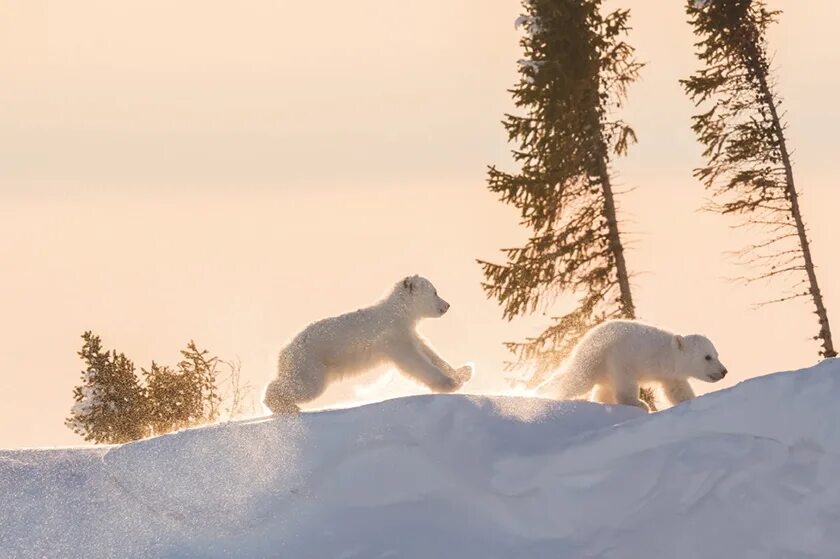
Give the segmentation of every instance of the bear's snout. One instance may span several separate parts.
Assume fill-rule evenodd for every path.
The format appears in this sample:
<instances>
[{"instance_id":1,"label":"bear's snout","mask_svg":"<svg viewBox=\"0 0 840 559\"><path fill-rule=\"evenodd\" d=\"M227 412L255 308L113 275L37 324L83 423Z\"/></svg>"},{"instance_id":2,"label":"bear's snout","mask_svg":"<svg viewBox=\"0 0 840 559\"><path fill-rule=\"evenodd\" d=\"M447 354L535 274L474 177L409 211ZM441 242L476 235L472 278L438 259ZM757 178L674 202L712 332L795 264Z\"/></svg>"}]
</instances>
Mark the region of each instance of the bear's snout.
<instances>
[{"instance_id":1,"label":"bear's snout","mask_svg":"<svg viewBox=\"0 0 840 559\"><path fill-rule=\"evenodd\" d=\"M442 303L440 307L440 311L442 315L443 314L446 313L449 309L450 308L450 304L448 302L442 301Z\"/></svg>"},{"instance_id":2,"label":"bear's snout","mask_svg":"<svg viewBox=\"0 0 840 559\"><path fill-rule=\"evenodd\" d=\"M714 382L721 380L728 374L728 370L724 367L719 374L715 375L709 375L709 379Z\"/></svg>"}]
</instances>

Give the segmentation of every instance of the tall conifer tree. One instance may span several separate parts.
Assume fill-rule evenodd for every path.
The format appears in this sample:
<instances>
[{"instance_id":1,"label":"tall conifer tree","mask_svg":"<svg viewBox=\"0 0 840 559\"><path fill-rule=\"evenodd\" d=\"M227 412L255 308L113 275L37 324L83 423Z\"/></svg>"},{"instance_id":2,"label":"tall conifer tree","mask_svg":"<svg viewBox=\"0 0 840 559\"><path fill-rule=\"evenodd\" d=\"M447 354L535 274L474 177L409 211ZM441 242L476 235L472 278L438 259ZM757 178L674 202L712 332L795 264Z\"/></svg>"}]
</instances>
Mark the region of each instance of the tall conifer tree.
<instances>
[{"instance_id":1,"label":"tall conifer tree","mask_svg":"<svg viewBox=\"0 0 840 559\"><path fill-rule=\"evenodd\" d=\"M695 170L695 174L713 194L715 200L710 209L723 214L733 214L742 218L742 223L764 229L766 237L740 252L745 262L757 271L743 279L751 281L784 277L790 280L789 290L771 303L805 297L811 298L820 328L814 339L821 342L821 356L836 357L827 312L817 280L816 271L795 185L791 158L785 135L786 128L767 53L765 34L780 12L767 10L763 0L688 0L686 7L688 16L700 41L696 44L698 57L704 67L682 83L689 95L704 111L694 116L693 128L704 145L705 166Z\"/></svg>"},{"instance_id":2,"label":"tall conifer tree","mask_svg":"<svg viewBox=\"0 0 840 559\"><path fill-rule=\"evenodd\" d=\"M559 365L583 333L606 319L636 317L621 236L610 164L613 157L625 154L635 135L631 127L613 116L624 99L626 87L637 78L641 65L634 58L634 49L622 39L628 30L628 10L618 10L603 16L600 0L524 0L524 13L516 22L526 31L520 42L526 58L519 61L520 78L511 91L520 115L507 114L503 122L511 142L516 145L512 155L520 170L512 174L490 166L487 186L505 202L516 207L532 235L524 247L504 250L508 262L501 264L480 261L485 275L484 291L502 304L506 320L547 306L563 293L577 298L575 308L555 318L545 331L527 341L507 344L521 363L535 366L532 386Z\"/></svg>"}]
</instances>

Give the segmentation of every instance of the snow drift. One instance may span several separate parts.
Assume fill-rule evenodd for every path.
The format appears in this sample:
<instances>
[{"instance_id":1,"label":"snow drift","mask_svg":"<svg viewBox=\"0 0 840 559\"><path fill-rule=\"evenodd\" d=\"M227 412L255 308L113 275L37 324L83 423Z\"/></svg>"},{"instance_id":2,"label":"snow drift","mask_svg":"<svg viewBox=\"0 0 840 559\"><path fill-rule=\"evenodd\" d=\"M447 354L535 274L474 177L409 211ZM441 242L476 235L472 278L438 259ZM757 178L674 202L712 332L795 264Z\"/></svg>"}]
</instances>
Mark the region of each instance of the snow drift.
<instances>
[{"instance_id":1,"label":"snow drift","mask_svg":"<svg viewBox=\"0 0 840 559\"><path fill-rule=\"evenodd\" d=\"M636 408L523 398L446 395L409 397L356 408L223 424L108 448L0 451L0 557L254 557L329 558L441 557L768 558L836 557L840 542L840 430L840 359L804 371L763 376L657 414L646 415Z\"/></svg>"}]
</instances>

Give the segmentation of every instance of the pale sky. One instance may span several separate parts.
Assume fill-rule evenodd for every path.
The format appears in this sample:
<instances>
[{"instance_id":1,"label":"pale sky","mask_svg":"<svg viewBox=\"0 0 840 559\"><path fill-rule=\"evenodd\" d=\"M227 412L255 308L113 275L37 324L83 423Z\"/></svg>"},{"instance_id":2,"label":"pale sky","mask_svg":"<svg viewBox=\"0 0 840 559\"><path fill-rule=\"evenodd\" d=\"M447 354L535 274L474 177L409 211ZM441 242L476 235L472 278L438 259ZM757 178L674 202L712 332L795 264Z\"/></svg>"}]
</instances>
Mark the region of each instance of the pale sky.
<instances>
[{"instance_id":1,"label":"pale sky","mask_svg":"<svg viewBox=\"0 0 840 559\"><path fill-rule=\"evenodd\" d=\"M4 366L0 386L8 401L0 409L0 448L76 444L82 441L63 425L82 366L76 354L83 330L93 329L107 346L127 353L138 366L174 362L189 338L223 357L241 357L245 378L259 388L272 378L277 349L308 322L374 302L397 278L417 272L430 278L453 307L445 317L422 324L422 330L452 364L475 361L478 373L465 391L503 390L504 340L519 340L547 324L542 316L506 323L497 304L484 298L477 258L500 260L498 249L523 241L516 214L485 189L485 165L510 163L501 117L512 109L509 94L520 54L513 22L521 10L515 0L307 2L159 2L13 0L0 4L0 311L0 352ZM711 336L732 373L723 383L695 385L701 392L728 386L751 376L809 365L817 361L816 324L806 301L753 311L753 304L776 294L773 284L745 289L726 280L740 271L723 253L742 246L744 238L727 218L698 212L706 195L690 174L701 154L689 127L692 108L677 82L697 68L681 0L631 0L606 4L632 8L631 40L646 65L622 116L634 125L641 142L614 166L617 183L630 191L620 197L637 309L643 319L686 333L701 332ZM836 102L840 56L833 34L840 4L826 0L769 3L786 10L771 39L805 211L826 303L840 338L840 270L830 243L839 236L836 160L840 111ZM338 387L317 404L425 391L405 380L370 375L355 386Z\"/></svg>"}]
</instances>

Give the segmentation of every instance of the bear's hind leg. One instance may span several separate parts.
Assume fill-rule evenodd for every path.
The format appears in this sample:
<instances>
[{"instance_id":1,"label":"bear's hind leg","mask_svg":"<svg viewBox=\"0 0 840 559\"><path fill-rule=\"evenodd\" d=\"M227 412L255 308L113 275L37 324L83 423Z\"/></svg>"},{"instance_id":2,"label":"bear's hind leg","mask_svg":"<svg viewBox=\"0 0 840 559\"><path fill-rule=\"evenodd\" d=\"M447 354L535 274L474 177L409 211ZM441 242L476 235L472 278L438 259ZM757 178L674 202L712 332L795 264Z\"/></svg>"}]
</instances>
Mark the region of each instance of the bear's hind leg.
<instances>
[{"instance_id":1,"label":"bear's hind leg","mask_svg":"<svg viewBox=\"0 0 840 559\"><path fill-rule=\"evenodd\" d=\"M278 377L267 385L262 402L273 413L296 413L300 411L298 404L309 402L322 394L326 388L328 380L326 367L309 362L295 363L284 361L280 364Z\"/></svg>"},{"instance_id":2,"label":"bear's hind leg","mask_svg":"<svg viewBox=\"0 0 840 559\"><path fill-rule=\"evenodd\" d=\"M574 372L566 371L559 371L536 388L537 394L559 400L569 400L588 395L594 387L594 383L590 380L589 375L581 375Z\"/></svg>"},{"instance_id":3,"label":"bear's hind leg","mask_svg":"<svg viewBox=\"0 0 840 559\"><path fill-rule=\"evenodd\" d=\"M297 413L301 410L295 403L283 386L277 379L268 384L263 395L263 403L273 414L290 413Z\"/></svg>"}]
</instances>

